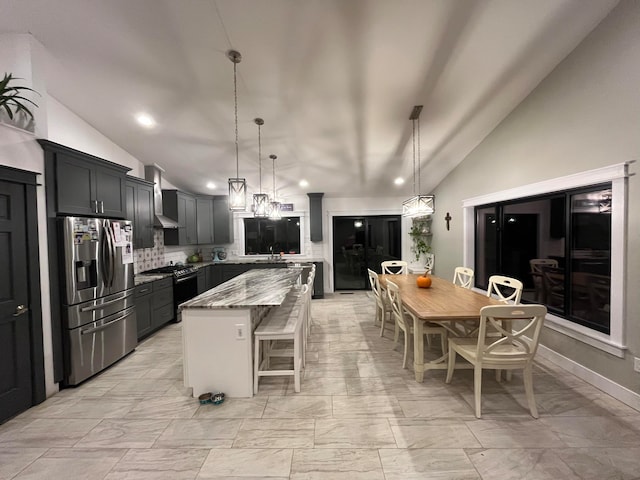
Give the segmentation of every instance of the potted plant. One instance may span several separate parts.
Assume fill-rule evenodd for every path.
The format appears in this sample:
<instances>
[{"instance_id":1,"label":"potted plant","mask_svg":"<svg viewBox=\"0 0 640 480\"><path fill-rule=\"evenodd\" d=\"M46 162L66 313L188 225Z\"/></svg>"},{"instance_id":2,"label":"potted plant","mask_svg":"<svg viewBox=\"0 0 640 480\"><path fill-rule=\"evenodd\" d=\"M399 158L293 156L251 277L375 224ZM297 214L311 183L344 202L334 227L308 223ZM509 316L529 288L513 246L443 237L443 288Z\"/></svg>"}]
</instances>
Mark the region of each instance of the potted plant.
<instances>
[{"instance_id":1,"label":"potted plant","mask_svg":"<svg viewBox=\"0 0 640 480\"><path fill-rule=\"evenodd\" d=\"M22 128L33 130L33 114L30 110L31 106L38 106L35 102L23 96L23 92L33 92L37 94L37 92L29 87L11 85L14 80L20 80L9 73L5 73L4 77L0 82L0 114L8 118L11 123Z\"/></svg>"},{"instance_id":2,"label":"potted plant","mask_svg":"<svg viewBox=\"0 0 640 480\"><path fill-rule=\"evenodd\" d=\"M427 241L427 237L425 236L424 227L421 223L414 222L409 232L412 242L411 250L415 257L416 263L425 263L426 259L425 255L431 251L431 247Z\"/></svg>"}]
</instances>

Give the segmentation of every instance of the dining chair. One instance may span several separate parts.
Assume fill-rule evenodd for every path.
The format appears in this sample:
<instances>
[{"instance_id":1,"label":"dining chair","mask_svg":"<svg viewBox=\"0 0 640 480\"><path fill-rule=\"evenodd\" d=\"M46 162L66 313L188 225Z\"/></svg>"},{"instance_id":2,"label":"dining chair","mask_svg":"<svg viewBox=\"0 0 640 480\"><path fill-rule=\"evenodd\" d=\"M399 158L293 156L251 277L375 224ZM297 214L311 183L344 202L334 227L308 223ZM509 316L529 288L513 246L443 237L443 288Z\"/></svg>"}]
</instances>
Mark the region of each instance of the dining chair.
<instances>
[{"instance_id":1,"label":"dining chair","mask_svg":"<svg viewBox=\"0 0 640 480\"><path fill-rule=\"evenodd\" d=\"M479 332L477 338L453 337L448 338L449 353L446 383L450 383L456 366L457 353L474 366L474 391L475 417L481 418L482 369L508 370L522 369L526 396L531 415L538 419L538 413L534 397L532 372L533 360L538 346L540 333L547 311L544 305L495 305L483 307L480 312ZM488 326L501 332L501 337L487 337ZM502 322L506 320L509 325L508 329L503 328ZM518 321L513 332L511 326L514 321Z\"/></svg>"},{"instance_id":2,"label":"dining chair","mask_svg":"<svg viewBox=\"0 0 640 480\"><path fill-rule=\"evenodd\" d=\"M469 268L463 267L456 267L454 271L453 283L467 289L471 289L473 286L474 274L474 270Z\"/></svg>"},{"instance_id":3,"label":"dining chair","mask_svg":"<svg viewBox=\"0 0 640 480\"><path fill-rule=\"evenodd\" d=\"M391 312L390 305L386 300L381 288L377 272L367 268L370 286L375 298L376 306L376 312L374 322L374 326L381 322L381 331L380 336L382 337L384 333L386 314Z\"/></svg>"},{"instance_id":4,"label":"dining chair","mask_svg":"<svg viewBox=\"0 0 640 480\"><path fill-rule=\"evenodd\" d=\"M385 261L381 262L382 272L384 274L408 274L408 264L406 261L402 261L398 260L399 261Z\"/></svg>"},{"instance_id":5,"label":"dining chair","mask_svg":"<svg viewBox=\"0 0 640 480\"><path fill-rule=\"evenodd\" d=\"M424 267L426 271L425 273L430 274L432 274L434 269L435 261L435 255L432 253L428 253L426 254L425 255L425 259L426 259Z\"/></svg>"},{"instance_id":6,"label":"dining chair","mask_svg":"<svg viewBox=\"0 0 640 480\"><path fill-rule=\"evenodd\" d=\"M519 304L523 289L523 283L516 279L510 277L498 275L489 276L489 283L486 294L489 298L492 294L496 294L498 298L501 302L506 303L513 301L514 304Z\"/></svg>"},{"instance_id":7,"label":"dining chair","mask_svg":"<svg viewBox=\"0 0 640 480\"><path fill-rule=\"evenodd\" d=\"M544 286L543 283L543 269L547 267L558 268L558 261L554 259L529 259L530 269L530 273L532 277L536 294L535 301L539 303L546 303Z\"/></svg>"},{"instance_id":8,"label":"dining chair","mask_svg":"<svg viewBox=\"0 0 640 480\"><path fill-rule=\"evenodd\" d=\"M410 340L410 336L413 335L414 316L403 307L400 291L397 285L391 281L387 279L387 292L391 308L391 314L400 330L404 331L404 343L403 368L406 368L407 357ZM437 334L441 336L441 346L443 354L446 353L446 349L447 331L444 327L438 326L425 322L424 329L424 335Z\"/></svg>"}]
</instances>

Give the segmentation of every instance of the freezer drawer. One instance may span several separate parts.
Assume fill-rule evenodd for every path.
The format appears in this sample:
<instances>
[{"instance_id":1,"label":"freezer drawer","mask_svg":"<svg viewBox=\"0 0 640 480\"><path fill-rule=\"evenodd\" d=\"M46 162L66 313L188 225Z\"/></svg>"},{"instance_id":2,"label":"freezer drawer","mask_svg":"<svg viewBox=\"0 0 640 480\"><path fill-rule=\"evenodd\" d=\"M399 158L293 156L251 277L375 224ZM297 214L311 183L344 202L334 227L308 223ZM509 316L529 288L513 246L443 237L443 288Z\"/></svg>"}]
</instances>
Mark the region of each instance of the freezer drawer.
<instances>
[{"instance_id":1,"label":"freezer drawer","mask_svg":"<svg viewBox=\"0 0 640 480\"><path fill-rule=\"evenodd\" d=\"M135 295L135 289L130 289L125 291L92 300L65 308L64 315L65 327L71 329L93 323L108 316L124 310L135 305L134 293Z\"/></svg>"},{"instance_id":2,"label":"freezer drawer","mask_svg":"<svg viewBox=\"0 0 640 480\"><path fill-rule=\"evenodd\" d=\"M65 374L65 385L75 385L104 369L135 349L137 345L137 331L135 306L77 328L68 329L66 333L67 353L67 366Z\"/></svg>"}]
</instances>

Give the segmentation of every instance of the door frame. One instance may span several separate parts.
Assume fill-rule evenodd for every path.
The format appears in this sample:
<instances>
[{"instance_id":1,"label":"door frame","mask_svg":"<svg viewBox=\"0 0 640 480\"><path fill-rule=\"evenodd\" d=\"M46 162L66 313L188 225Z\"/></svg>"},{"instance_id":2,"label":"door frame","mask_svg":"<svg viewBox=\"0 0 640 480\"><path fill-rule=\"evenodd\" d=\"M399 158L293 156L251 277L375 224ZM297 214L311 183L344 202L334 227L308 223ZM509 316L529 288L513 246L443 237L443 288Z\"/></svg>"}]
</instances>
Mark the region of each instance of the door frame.
<instances>
[{"instance_id":1,"label":"door frame","mask_svg":"<svg viewBox=\"0 0 640 480\"><path fill-rule=\"evenodd\" d=\"M333 210L329 209L325 211L326 218L328 245L324 251L325 258L330 260L328 266L330 271L326 272L329 283L329 292L335 292L333 254L334 245L333 238L333 217L336 216L340 217L345 216L362 216L401 215L401 221L400 244L402 256L407 255L409 251L409 236L404 234L410 229L410 219L403 217L401 208L381 209L377 208L371 209L364 208L340 210Z\"/></svg>"},{"instance_id":2,"label":"door frame","mask_svg":"<svg viewBox=\"0 0 640 480\"><path fill-rule=\"evenodd\" d=\"M27 269L27 274L29 286L29 329L31 348L31 360L32 406L43 402L46 398L44 354L41 292L38 223L37 194L37 187L42 186L36 182L38 173L0 165L0 180L18 184L24 187L26 237Z\"/></svg>"}]
</instances>

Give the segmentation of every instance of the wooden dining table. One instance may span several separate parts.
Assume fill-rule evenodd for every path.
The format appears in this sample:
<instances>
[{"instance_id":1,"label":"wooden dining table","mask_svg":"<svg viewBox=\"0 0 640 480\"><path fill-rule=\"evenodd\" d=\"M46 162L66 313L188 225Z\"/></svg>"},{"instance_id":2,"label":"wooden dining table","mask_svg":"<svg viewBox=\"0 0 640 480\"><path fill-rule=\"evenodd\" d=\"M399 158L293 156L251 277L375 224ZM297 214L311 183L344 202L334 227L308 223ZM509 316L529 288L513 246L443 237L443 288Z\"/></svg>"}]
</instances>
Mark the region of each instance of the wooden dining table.
<instances>
[{"instance_id":1,"label":"wooden dining table","mask_svg":"<svg viewBox=\"0 0 640 480\"><path fill-rule=\"evenodd\" d=\"M424 372L431 369L446 369L448 353L443 351L443 356L431 362L424 363L424 349L423 330L425 322L437 323L443 326L453 335L457 336L464 335L465 330L461 328L459 324L479 323L481 307L492 305L502 305L503 303L486 295L455 285L451 281L431 275L432 285L428 288L417 288L416 280L419 275L411 274L406 275L380 274L379 279L381 287L386 290L387 279L398 285L404 308L413 315L414 326L414 366L415 378L417 382L423 382Z\"/></svg>"}]
</instances>

